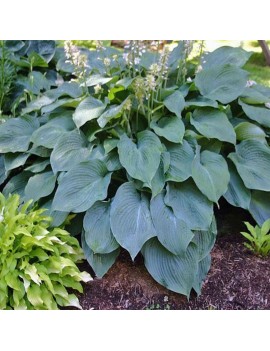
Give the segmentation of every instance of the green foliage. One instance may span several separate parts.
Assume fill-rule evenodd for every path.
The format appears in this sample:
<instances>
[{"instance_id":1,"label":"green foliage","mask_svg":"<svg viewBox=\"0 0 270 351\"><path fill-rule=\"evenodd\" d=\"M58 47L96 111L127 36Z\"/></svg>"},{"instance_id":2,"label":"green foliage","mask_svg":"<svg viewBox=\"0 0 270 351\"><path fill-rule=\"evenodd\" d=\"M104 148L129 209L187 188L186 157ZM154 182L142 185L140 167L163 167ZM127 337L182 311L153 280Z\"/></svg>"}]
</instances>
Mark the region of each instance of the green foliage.
<instances>
[{"instance_id":1,"label":"green foliage","mask_svg":"<svg viewBox=\"0 0 270 351\"><path fill-rule=\"evenodd\" d=\"M66 289L70 288L82 292L82 286L80 281L88 282L91 278L87 272L80 272L75 263L83 258L83 253L77 240L64 230L59 228L49 229L51 218L44 215L44 209L35 210L30 208L31 200L20 207L20 200L18 195L13 195L6 198L0 192L0 309L58 309L58 306L72 306L81 308L77 297Z\"/></svg>"},{"instance_id":2,"label":"green foliage","mask_svg":"<svg viewBox=\"0 0 270 351\"><path fill-rule=\"evenodd\" d=\"M22 202L32 198L53 217L52 227L63 224L70 213L74 214L78 232L82 228L82 244L85 255L97 276L102 277L114 263L122 247L126 249L134 260L139 251L144 257L146 268L159 283L174 291L189 296L191 289L199 293L211 261L210 255L216 236L214 205L218 205L222 195L230 204L247 209L260 226L270 215L270 150L268 140L270 132L269 115L270 89L260 85L252 85L248 80L248 73L241 68L251 55L239 48L223 47L205 56L200 68L189 62L189 42L181 42L171 51L165 46L161 53L146 51L142 42L132 42L125 54L112 47L104 47L99 43L97 50L78 49L70 42L65 44L65 48L55 48L51 42L15 42L11 45L18 69L17 86L23 85L26 97L17 91L18 99L10 105L10 115L15 116L0 126L1 178L4 194L20 193ZM37 56L29 52L29 47L35 48Z\"/></svg>"},{"instance_id":3,"label":"green foliage","mask_svg":"<svg viewBox=\"0 0 270 351\"><path fill-rule=\"evenodd\" d=\"M254 228L250 223L246 222L244 222L246 226L249 231L249 233L245 232L241 232L241 234L249 241L243 244L256 254L263 256L268 256L270 253L270 219L269 219L264 222L262 226L260 228L257 224Z\"/></svg>"}]
</instances>

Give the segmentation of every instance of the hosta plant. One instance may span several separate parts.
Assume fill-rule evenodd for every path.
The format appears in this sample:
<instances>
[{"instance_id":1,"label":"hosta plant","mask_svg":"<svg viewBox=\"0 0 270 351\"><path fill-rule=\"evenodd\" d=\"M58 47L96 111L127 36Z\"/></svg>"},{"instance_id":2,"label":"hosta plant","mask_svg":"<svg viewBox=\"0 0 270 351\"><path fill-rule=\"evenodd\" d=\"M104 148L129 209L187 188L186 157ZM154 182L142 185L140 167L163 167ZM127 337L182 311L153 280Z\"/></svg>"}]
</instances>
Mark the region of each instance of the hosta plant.
<instances>
[{"instance_id":1,"label":"hosta plant","mask_svg":"<svg viewBox=\"0 0 270 351\"><path fill-rule=\"evenodd\" d=\"M161 284L174 291L188 296L193 288L198 293L210 266L210 253L216 238L214 207L218 209L221 196L231 204L248 210L260 226L270 215L270 150L268 142L270 126L270 89L249 81L248 74L242 67L251 55L240 48L223 47L204 56L199 66L189 60L192 42L180 42L172 49L166 45L161 52L147 52L143 42L131 41L123 52L111 47L106 49L99 42L96 50L80 50L68 41L63 48L57 48L50 64L56 75L44 71L42 80L44 84L38 95L17 104L16 118L11 118L0 126L1 178L4 194L19 193L23 201L33 199L53 217L52 227L61 225L70 213L76 214L72 228L80 233L84 253L97 276L102 277L114 263L122 247L128 251L133 260L141 252L149 273ZM39 43L39 52L45 52ZM49 79L50 87L45 84Z\"/></svg>"},{"instance_id":2,"label":"hosta plant","mask_svg":"<svg viewBox=\"0 0 270 351\"><path fill-rule=\"evenodd\" d=\"M265 221L261 227L257 225L253 226L249 223L248 222L244 222L249 232L241 232L241 234L249 241L244 243L245 246L256 254L263 256L268 256L270 253L270 219L269 219Z\"/></svg>"},{"instance_id":3,"label":"hosta plant","mask_svg":"<svg viewBox=\"0 0 270 351\"><path fill-rule=\"evenodd\" d=\"M73 306L81 309L78 299L75 294L70 292L70 288L82 292L81 281L88 282L91 278L88 273L79 271L76 263L84 257L83 253L77 240L64 230L59 228L49 229L51 218L43 215L44 210L29 209L30 201L20 207L20 200L18 195L13 195L6 198L0 193L0 309L58 309L58 306Z\"/></svg>"}]
</instances>

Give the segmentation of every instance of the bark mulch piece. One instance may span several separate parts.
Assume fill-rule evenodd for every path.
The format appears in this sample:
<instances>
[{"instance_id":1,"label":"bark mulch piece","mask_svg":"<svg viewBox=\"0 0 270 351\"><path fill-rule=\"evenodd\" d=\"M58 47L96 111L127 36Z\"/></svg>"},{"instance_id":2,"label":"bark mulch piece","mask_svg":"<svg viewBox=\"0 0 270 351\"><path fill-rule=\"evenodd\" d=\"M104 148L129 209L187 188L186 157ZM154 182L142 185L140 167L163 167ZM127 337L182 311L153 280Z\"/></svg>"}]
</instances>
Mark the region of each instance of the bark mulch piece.
<instances>
[{"instance_id":1,"label":"bark mulch piece","mask_svg":"<svg viewBox=\"0 0 270 351\"><path fill-rule=\"evenodd\" d=\"M198 298L193 292L188 302L185 297L170 291L156 283L147 271L143 264L143 258L139 255L133 263L127 252L123 251L117 261L105 276L101 279L95 278L90 282L84 285L84 294L78 296L83 309L120 310L135 310L154 309L169 310L205 309L230 310L270 309L270 257L266 258L257 257L248 251L243 244L243 239L239 232L245 229L242 220L252 221L245 212L237 209L226 208L221 211L217 218L219 233L216 243L212 251L212 265L209 273L203 285L202 292ZM89 266L85 263L82 268L89 271ZM237 222L237 226L233 224Z\"/></svg>"}]
</instances>

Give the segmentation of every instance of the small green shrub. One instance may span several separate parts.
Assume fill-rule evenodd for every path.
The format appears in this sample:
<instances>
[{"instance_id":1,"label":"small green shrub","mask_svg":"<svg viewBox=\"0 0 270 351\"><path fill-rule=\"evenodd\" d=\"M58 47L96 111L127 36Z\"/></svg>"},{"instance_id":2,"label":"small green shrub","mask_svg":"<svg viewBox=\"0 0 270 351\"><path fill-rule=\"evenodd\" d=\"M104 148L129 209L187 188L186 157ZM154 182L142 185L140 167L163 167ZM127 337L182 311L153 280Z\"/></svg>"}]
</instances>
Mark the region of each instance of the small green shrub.
<instances>
[{"instance_id":1,"label":"small green shrub","mask_svg":"<svg viewBox=\"0 0 270 351\"><path fill-rule=\"evenodd\" d=\"M266 256L269 255L270 251L270 218L263 223L262 227L259 227L257 224L254 228L249 222L244 222L246 226L249 231L249 233L245 232L241 232L241 234L250 242L248 243L244 243L245 246L252 251L257 254L262 256Z\"/></svg>"},{"instance_id":2,"label":"small green shrub","mask_svg":"<svg viewBox=\"0 0 270 351\"><path fill-rule=\"evenodd\" d=\"M75 263L83 258L83 253L77 240L69 235L65 230L58 228L49 230L50 218L43 215L44 209L34 210L29 209L30 201L19 208L19 195L13 195L7 198L0 194L0 309L58 309L58 306L73 306L80 308L79 300L75 295L68 292L66 288L71 288L82 292L82 287L80 281L89 281L91 278L89 274L85 272L80 272Z\"/></svg>"}]
</instances>

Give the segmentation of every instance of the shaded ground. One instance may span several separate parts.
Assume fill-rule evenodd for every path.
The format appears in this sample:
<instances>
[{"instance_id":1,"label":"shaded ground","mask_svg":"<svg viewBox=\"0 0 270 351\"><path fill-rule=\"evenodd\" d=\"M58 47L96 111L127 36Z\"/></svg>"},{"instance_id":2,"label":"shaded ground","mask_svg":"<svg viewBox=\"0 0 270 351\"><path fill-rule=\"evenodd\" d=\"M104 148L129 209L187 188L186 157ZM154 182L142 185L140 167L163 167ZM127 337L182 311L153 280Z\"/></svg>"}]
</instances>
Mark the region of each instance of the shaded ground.
<instances>
[{"instance_id":1,"label":"shaded ground","mask_svg":"<svg viewBox=\"0 0 270 351\"><path fill-rule=\"evenodd\" d=\"M144 267L142 258L138 257L134 264L124 250L116 263L102 279L96 278L84 286L84 294L79 297L83 309L115 309L127 309L131 310L142 309L240 309L270 309L270 258L264 259L254 256L244 247L242 238L239 231L245 228L241 225L243 220L250 220L244 212L234 209L232 212L218 216L219 236L212 252L212 266L202 288L202 294L198 297L192 293L189 303L183 296L169 291L155 282ZM238 227L233 225L237 220ZM82 268L87 269L87 264Z\"/></svg>"}]
</instances>

